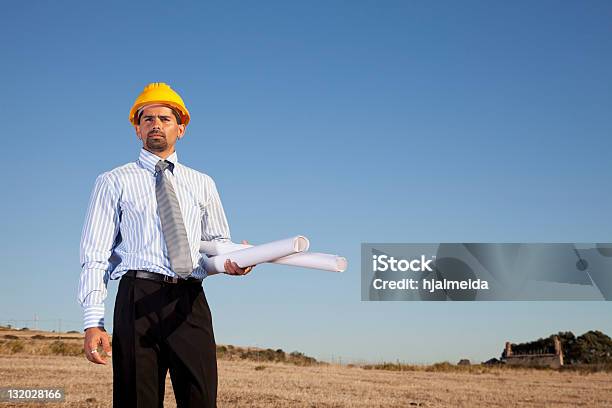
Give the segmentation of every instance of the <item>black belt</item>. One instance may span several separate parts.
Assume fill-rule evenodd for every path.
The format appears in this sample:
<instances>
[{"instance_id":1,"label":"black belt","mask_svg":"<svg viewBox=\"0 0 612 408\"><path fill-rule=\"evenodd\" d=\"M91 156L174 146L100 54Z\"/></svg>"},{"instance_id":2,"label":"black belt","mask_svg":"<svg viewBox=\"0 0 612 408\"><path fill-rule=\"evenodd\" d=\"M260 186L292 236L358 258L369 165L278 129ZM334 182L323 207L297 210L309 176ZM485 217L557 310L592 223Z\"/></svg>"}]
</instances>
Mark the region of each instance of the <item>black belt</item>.
<instances>
[{"instance_id":1,"label":"black belt","mask_svg":"<svg viewBox=\"0 0 612 408\"><path fill-rule=\"evenodd\" d=\"M200 283L203 281L194 277L183 278L179 278L166 275L163 274L140 270L130 270L123 275L130 278L134 278L151 280L174 284L181 283Z\"/></svg>"}]
</instances>

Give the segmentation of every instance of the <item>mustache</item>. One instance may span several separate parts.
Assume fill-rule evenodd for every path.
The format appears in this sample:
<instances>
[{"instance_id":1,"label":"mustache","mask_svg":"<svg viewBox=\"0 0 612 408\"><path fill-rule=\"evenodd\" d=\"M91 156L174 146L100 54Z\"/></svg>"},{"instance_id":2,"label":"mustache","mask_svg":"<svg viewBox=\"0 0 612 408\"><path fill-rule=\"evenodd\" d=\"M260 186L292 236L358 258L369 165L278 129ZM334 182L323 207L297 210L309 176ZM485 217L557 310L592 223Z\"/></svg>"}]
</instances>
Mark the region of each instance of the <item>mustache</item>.
<instances>
[{"instance_id":1,"label":"mustache","mask_svg":"<svg viewBox=\"0 0 612 408\"><path fill-rule=\"evenodd\" d=\"M152 130L146 135L148 136L152 136L157 135L165 137L165 133L161 131L157 130Z\"/></svg>"}]
</instances>

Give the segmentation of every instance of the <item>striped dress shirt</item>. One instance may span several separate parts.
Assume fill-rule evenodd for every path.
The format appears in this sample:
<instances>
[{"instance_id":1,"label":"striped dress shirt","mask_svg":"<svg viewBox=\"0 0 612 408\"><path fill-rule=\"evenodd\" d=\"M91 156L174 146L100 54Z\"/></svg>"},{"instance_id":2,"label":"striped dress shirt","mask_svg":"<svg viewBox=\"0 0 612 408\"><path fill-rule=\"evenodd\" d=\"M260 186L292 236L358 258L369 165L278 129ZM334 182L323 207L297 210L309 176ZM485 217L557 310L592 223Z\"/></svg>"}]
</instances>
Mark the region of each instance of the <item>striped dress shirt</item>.
<instances>
[{"instance_id":1,"label":"striped dress shirt","mask_svg":"<svg viewBox=\"0 0 612 408\"><path fill-rule=\"evenodd\" d=\"M78 300L84 311L84 327L104 327L104 302L107 296L108 279L117 280L130 269L147 271L178 277L172 270L157 211L155 165L161 158L143 149L138 160L119 167L98 176L91 197L82 233L80 248L81 273L78 291ZM203 280L207 275L199 249L201 240L230 241L230 234L228 224L214 181L207 175L180 164L175 152L166 159L174 164L173 171L166 169L165 173L173 185L181 210L191 251L193 268L192 276Z\"/></svg>"}]
</instances>

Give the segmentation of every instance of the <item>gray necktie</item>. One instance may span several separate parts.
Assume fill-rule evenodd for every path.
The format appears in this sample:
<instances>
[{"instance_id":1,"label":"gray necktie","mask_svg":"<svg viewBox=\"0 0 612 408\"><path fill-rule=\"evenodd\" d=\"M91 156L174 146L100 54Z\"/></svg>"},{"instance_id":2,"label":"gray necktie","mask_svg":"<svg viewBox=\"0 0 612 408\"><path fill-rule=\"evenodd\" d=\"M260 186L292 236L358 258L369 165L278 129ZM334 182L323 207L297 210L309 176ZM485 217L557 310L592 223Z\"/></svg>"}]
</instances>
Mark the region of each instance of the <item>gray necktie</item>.
<instances>
[{"instance_id":1,"label":"gray necktie","mask_svg":"<svg viewBox=\"0 0 612 408\"><path fill-rule=\"evenodd\" d=\"M174 164L164 160L160 160L155 166L156 174L156 196L158 208L158 213L160 217L163 235L165 240L172 269L175 273L184 278L191 274L193 270L192 259L185 226L183 220L178 200L171 182L165 174L165 170Z\"/></svg>"}]
</instances>

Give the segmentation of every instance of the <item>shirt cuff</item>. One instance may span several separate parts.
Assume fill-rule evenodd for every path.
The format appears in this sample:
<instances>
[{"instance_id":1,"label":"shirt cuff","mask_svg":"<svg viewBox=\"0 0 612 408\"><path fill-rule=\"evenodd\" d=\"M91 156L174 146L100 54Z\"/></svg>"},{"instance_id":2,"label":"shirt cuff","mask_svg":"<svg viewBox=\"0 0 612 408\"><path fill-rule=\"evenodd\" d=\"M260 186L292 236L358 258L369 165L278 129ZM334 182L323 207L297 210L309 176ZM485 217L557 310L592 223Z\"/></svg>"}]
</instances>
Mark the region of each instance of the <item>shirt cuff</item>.
<instances>
[{"instance_id":1,"label":"shirt cuff","mask_svg":"<svg viewBox=\"0 0 612 408\"><path fill-rule=\"evenodd\" d=\"M104 327L104 319L105 309L104 305L89 305L87 306L83 306L84 316L84 330L91 327Z\"/></svg>"}]
</instances>

